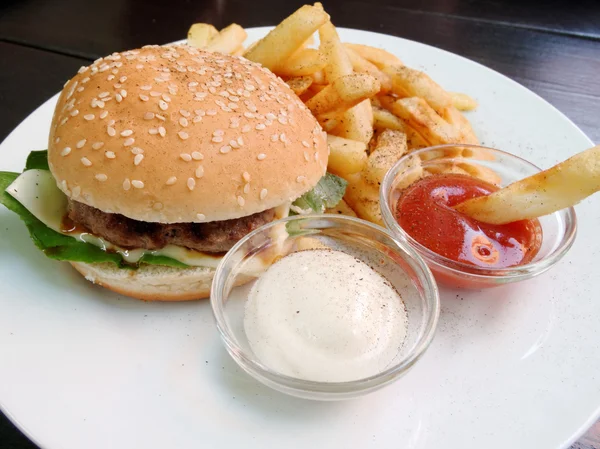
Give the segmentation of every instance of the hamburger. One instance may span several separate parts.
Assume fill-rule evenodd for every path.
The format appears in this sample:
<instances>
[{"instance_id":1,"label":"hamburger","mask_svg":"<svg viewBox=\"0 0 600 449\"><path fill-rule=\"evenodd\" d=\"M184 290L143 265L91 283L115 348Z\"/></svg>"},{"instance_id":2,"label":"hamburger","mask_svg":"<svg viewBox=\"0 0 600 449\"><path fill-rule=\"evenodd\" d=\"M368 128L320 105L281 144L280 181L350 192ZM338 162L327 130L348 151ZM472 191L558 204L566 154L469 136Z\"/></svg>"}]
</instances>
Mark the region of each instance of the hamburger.
<instances>
[{"instance_id":1,"label":"hamburger","mask_svg":"<svg viewBox=\"0 0 600 449\"><path fill-rule=\"evenodd\" d=\"M0 201L25 221L35 243L49 257L68 262L88 280L125 295L147 300L190 300L208 296L214 271L222 255L246 234L289 213L322 212L342 199L345 182L326 173L328 150L325 133L302 102L281 79L259 65L240 57L202 51L185 45L144 47L107 56L82 69L65 84L56 105L48 140L48 151L31 152L23 174L0 172Z\"/></svg>"}]
</instances>

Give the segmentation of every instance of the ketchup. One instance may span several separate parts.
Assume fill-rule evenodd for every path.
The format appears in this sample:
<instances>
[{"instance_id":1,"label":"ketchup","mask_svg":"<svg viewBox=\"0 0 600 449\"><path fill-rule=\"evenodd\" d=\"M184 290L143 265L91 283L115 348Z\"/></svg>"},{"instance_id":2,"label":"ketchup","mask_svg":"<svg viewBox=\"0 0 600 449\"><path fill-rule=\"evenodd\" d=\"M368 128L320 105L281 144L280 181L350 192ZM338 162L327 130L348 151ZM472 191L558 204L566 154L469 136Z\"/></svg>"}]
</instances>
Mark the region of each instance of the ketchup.
<instances>
[{"instance_id":1,"label":"ketchup","mask_svg":"<svg viewBox=\"0 0 600 449\"><path fill-rule=\"evenodd\" d=\"M398 201L395 213L395 217L400 226L415 240L432 251L452 260L485 268L505 268L529 263L535 257L541 245L542 237L541 225L538 220L524 220L502 225L496 225L480 222L456 211L451 207L466 200L495 192L498 187L474 177L460 174L442 174L429 176L414 183L404 191Z\"/></svg>"}]
</instances>

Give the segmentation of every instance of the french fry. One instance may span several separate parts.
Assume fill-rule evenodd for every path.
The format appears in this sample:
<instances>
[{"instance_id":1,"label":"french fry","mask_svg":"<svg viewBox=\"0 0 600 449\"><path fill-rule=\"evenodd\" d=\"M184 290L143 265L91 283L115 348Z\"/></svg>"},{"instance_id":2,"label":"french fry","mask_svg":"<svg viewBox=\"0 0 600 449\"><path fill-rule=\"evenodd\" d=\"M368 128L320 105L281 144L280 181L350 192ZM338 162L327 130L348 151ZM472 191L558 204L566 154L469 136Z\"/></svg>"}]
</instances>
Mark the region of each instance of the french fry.
<instances>
[{"instance_id":1,"label":"french fry","mask_svg":"<svg viewBox=\"0 0 600 449\"><path fill-rule=\"evenodd\" d=\"M463 93L453 92L449 92L450 96L451 96L453 105L460 111L470 111L476 109L478 105L477 101L468 95Z\"/></svg>"},{"instance_id":2,"label":"french fry","mask_svg":"<svg viewBox=\"0 0 600 449\"><path fill-rule=\"evenodd\" d=\"M221 30L216 36L215 35L206 47L206 50L216 52L230 54L237 50L244 42L247 36L246 31L240 26L236 24L232 24Z\"/></svg>"},{"instance_id":3,"label":"french fry","mask_svg":"<svg viewBox=\"0 0 600 449\"><path fill-rule=\"evenodd\" d=\"M188 45L198 48L205 48L214 37L219 34L218 30L214 26L210 24L202 23L196 23L191 26L188 31L187 37L187 41Z\"/></svg>"},{"instance_id":4,"label":"french fry","mask_svg":"<svg viewBox=\"0 0 600 449\"><path fill-rule=\"evenodd\" d=\"M299 96L306 92L309 89L313 82L313 78L309 76L300 76L302 77L289 78L286 82L294 92L295 94Z\"/></svg>"},{"instance_id":5,"label":"french fry","mask_svg":"<svg viewBox=\"0 0 600 449\"><path fill-rule=\"evenodd\" d=\"M337 117L317 117L317 119L324 131L328 133L332 131L338 126L340 125L340 119Z\"/></svg>"},{"instance_id":6,"label":"french fry","mask_svg":"<svg viewBox=\"0 0 600 449\"><path fill-rule=\"evenodd\" d=\"M426 173L434 175L435 174L460 174L470 176L470 174L455 163L449 162L445 163L441 163L432 164L424 166L423 169Z\"/></svg>"},{"instance_id":7,"label":"french fry","mask_svg":"<svg viewBox=\"0 0 600 449\"><path fill-rule=\"evenodd\" d=\"M310 75L323 69L326 64L326 59L322 53L315 49L307 48L309 49L303 49L295 53L277 69L277 74L281 76L290 76L292 77Z\"/></svg>"},{"instance_id":8,"label":"french fry","mask_svg":"<svg viewBox=\"0 0 600 449\"><path fill-rule=\"evenodd\" d=\"M270 32L252 48L247 51L244 56L248 59L261 64L272 71L277 72L277 68L283 64L313 33L329 20L329 16L321 9L308 5L304 5L291 15L285 19Z\"/></svg>"},{"instance_id":9,"label":"french fry","mask_svg":"<svg viewBox=\"0 0 600 449\"><path fill-rule=\"evenodd\" d=\"M347 177L348 184L344 198L346 202L355 212L358 217L372 222L378 224L383 225L379 203L379 190L376 186L366 183L360 174L354 174Z\"/></svg>"},{"instance_id":10,"label":"french fry","mask_svg":"<svg viewBox=\"0 0 600 449\"><path fill-rule=\"evenodd\" d=\"M314 115L320 115L331 112L342 111L349 109L366 99L374 95L379 91L380 85L378 81L370 75L356 73L337 78L334 82L326 87L308 101L306 105Z\"/></svg>"},{"instance_id":11,"label":"french fry","mask_svg":"<svg viewBox=\"0 0 600 449\"><path fill-rule=\"evenodd\" d=\"M400 99L394 102L392 106L392 112L405 121L433 145L437 145L453 143L462 143L461 135L457 129L442 119L423 98L414 97Z\"/></svg>"},{"instance_id":12,"label":"french fry","mask_svg":"<svg viewBox=\"0 0 600 449\"><path fill-rule=\"evenodd\" d=\"M407 135L407 143L410 151L417 149L425 148L433 145L429 140L419 132L405 120L402 119L395 114L394 113L394 105L397 100L396 98L389 95L383 95L378 97L381 105L395 117L403 123L403 130Z\"/></svg>"},{"instance_id":13,"label":"french fry","mask_svg":"<svg viewBox=\"0 0 600 449\"><path fill-rule=\"evenodd\" d=\"M328 134L327 141L330 152L328 162L328 170L337 175L343 177L350 174L360 172L365 165L367 158L365 143L342 138Z\"/></svg>"},{"instance_id":14,"label":"french fry","mask_svg":"<svg viewBox=\"0 0 600 449\"><path fill-rule=\"evenodd\" d=\"M385 175L389 170L408 150L406 134L400 131L386 129L380 133L377 137L376 143L373 150L369 156L362 172L362 175L366 183L378 186L380 185Z\"/></svg>"},{"instance_id":15,"label":"french fry","mask_svg":"<svg viewBox=\"0 0 600 449\"><path fill-rule=\"evenodd\" d=\"M348 204L342 199L334 208L330 208L325 210L325 213L332 214L338 214L356 217L357 216L356 214Z\"/></svg>"},{"instance_id":16,"label":"french fry","mask_svg":"<svg viewBox=\"0 0 600 449\"><path fill-rule=\"evenodd\" d=\"M398 177L399 181L395 185L396 190L402 190L406 188L423 177L428 175L424 170L424 168L420 158L415 155L409 155L408 159L405 165L404 170L400 173Z\"/></svg>"},{"instance_id":17,"label":"french fry","mask_svg":"<svg viewBox=\"0 0 600 449\"><path fill-rule=\"evenodd\" d=\"M386 67L391 66L402 66L403 64L399 58L392 54L382 49L360 44L345 43L344 46L356 52L362 57L373 64L377 67L382 70Z\"/></svg>"},{"instance_id":18,"label":"french fry","mask_svg":"<svg viewBox=\"0 0 600 449\"><path fill-rule=\"evenodd\" d=\"M499 186L501 183L502 179L500 175L490 168L470 161L468 162L457 162L456 165L461 169L471 176L475 177L491 184Z\"/></svg>"},{"instance_id":19,"label":"french fry","mask_svg":"<svg viewBox=\"0 0 600 449\"><path fill-rule=\"evenodd\" d=\"M405 131L405 126L401 119L397 117L389 111L385 109L379 107L373 106L374 126L376 130L390 129L400 131Z\"/></svg>"},{"instance_id":20,"label":"french fry","mask_svg":"<svg viewBox=\"0 0 600 449\"><path fill-rule=\"evenodd\" d=\"M392 91L401 98L408 97L419 97L425 100L440 116L446 108L452 105L452 97L440 86L431 79L428 75L423 72L409 68L405 66L389 66L382 70L391 77L392 83Z\"/></svg>"},{"instance_id":21,"label":"french fry","mask_svg":"<svg viewBox=\"0 0 600 449\"><path fill-rule=\"evenodd\" d=\"M321 70L316 72L311 75L313 77L314 83L314 84L321 85L325 85L326 83L325 75L323 71Z\"/></svg>"},{"instance_id":22,"label":"french fry","mask_svg":"<svg viewBox=\"0 0 600 449\"><path fill-rule=\"evenodd\" d=\"M477 145L479 141L472 128L471 124L461 112L453 106L448 106L442 112L442 116L446 121L457 129L460 135L460 142L463 143L473 144Z\"/></svg>"},{"instance_id":23,"label":"french fry","mask_svg":"<svg viewBox=\"0 0 600 449\"><path fill-rule=\"evenodd\" d=\"M579 153L551 168L516 182L489 195L474 198L455 206L456 210L480 221L493 224L504 224L526 219L530 219L540 217L574 205L587 197L600 190L600 145Z\"/></svg>"},{"instance_id":24,"label":"french fry","mask_svg":"<svg viewBox=\"0 0 600 449\"><path fill-rule=\"evenodd\" d=\"M366 144L370 141L373 135L373 111L370 101L367 99L350 109L344 112L340 125L332 132L339 136L354 140L360 141Z\"/></svg>"},{"instance_id":25,"label":"french fry","mask_svg":"<svg viewBox=\"0 0 600 449\"><path fill-rule=\"evenodd\" d=\"M340 77L352 74L353 70L352 64L344 47L339 38L337 31L331 22L327 22L319 29L320 43L320 49L326 58L327 64L324 70L325 77L328 83L331 83Z\"/></svg>"},{"instance_id":26,"label":"french fry","mask_svg":"<svg viewBox=\"0 0 600 449\"><path fill-rule=\"evenodd\" d=\"M354 50L350 48L346 47L346 51L348 55L355 72L366 73L376 78L381 83L381 92L386 93L390 91L391 87L391 78L387 74L383 72L372 63L365 59Z\"/></svg>"}]
</instances>

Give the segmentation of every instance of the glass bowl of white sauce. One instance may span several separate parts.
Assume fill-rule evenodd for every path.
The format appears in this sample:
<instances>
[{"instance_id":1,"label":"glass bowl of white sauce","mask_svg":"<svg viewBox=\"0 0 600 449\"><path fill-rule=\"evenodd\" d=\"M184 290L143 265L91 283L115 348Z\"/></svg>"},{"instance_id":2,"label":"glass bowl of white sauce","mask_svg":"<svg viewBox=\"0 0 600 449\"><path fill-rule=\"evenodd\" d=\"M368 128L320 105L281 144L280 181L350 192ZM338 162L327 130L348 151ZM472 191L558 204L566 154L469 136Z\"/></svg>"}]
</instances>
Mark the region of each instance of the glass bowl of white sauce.
<instances>
[{"instance_id":1,"label":"glass bowl of white sauce","mask_svg":"<svg viewBox=\"0 0 600 449\"><path fill-rule=\"evenodd\" d=\"M432 341L439 316L439 295L433 276L424 261L411 246L394 238L384 228L353 217L337 215L298 215L270 223L247 235L226 254L216 271L211 289L211 304L220 334L230 355L245 372L266 385L287 394L308 399L325 400L349 399L372 392L398 379L417 362Z\"/></svg>"}]
</instances>

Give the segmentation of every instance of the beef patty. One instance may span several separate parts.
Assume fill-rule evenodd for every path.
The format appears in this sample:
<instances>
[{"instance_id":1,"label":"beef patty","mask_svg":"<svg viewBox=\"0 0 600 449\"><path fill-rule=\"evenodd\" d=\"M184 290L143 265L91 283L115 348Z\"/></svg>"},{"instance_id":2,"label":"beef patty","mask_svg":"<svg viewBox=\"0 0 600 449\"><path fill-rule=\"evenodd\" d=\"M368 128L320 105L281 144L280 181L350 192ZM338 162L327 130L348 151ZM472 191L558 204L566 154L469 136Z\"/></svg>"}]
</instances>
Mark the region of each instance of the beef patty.
<instances>
[{"instance_id":1,"label":"beef patty","mask_svg":"<svg viewBox=\"0 0 600 449\"><path fill-rule=\"evenodd\" d=\"M75 224L84 228L93 234L103 238L112 243L125 248L159 249L169 244L177 245L204 252L220 252L227 251L244 236L262 225L273 221L276 212L272 209L236 219L203 223L181 223L167 224L139 221L131 219L119 214L105 213L97 209L69 199L68 216Z\"/></svg>"}]
</instances>

